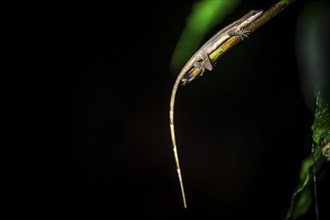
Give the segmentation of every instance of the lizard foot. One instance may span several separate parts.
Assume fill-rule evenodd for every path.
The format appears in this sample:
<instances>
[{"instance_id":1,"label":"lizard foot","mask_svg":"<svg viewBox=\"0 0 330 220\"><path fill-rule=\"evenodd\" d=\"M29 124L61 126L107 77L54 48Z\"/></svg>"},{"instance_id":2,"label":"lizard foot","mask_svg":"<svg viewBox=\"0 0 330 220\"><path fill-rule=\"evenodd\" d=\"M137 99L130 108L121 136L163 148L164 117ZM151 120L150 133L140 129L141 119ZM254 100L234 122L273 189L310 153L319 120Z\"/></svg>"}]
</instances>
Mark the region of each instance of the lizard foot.
<instances>
[{"instance_id":1,"label":"lizard foot","mask_svg":"<svg viewBox=\"0 0 330 220\"><path fill-rule=\"evenodd\" d=\"M189 83L195 79L196 77L201 76L202 76L205 70L205 69L204 65L199 62L195 62L193 67L190 71L186 73L181 81L181 85L185 85Z\"/></svg>"},{"instance_id":2,"label":"lizard foot","mask_svg":"<svg viewBox=\"0 0 330 220\"><path fill-rule=\"evenodd\" d=\"M248 33L249 35L250 31L245 31L247 30L238 29L240 30L233 30L228 33L229 36L238 36L242 39L240 40L244 40L244 38L248 38Z\"/></svg>"}]
</instances>

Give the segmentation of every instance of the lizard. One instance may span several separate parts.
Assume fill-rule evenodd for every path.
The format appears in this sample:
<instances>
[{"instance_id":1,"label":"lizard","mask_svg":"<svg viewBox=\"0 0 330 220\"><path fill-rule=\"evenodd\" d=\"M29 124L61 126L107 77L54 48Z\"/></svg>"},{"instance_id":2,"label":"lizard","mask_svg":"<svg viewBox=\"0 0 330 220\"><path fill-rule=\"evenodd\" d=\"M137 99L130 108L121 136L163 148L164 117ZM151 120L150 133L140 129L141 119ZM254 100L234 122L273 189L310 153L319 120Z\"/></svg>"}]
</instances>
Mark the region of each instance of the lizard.
<instances>
[{"instance_id":1,"label":"lizard","mask_svg":"<svg viewBox=\"0 0 330 220\"><path fill-rule=\"evenodd\" d=\"M208 55L215 50L224 42L228 39L233 36L239 36L242 40L247 37L249 32L243 30L244 27L251 23L263 14L263 10L251 10L242 17L220 30L205 43L195 53L188 61L182 69L178 75L173 87L170 102L170 109L169 113L170 127L171 137L173 150L176 166L183 202L184 208L187 208L187 204L181 171L178 154L174 126L174 111L175 99L178 87L180 82L185 85L195 79L199 75L201 76L205 70L212 71L213 67L212 63Z\"/></svg>"}]
</instances>

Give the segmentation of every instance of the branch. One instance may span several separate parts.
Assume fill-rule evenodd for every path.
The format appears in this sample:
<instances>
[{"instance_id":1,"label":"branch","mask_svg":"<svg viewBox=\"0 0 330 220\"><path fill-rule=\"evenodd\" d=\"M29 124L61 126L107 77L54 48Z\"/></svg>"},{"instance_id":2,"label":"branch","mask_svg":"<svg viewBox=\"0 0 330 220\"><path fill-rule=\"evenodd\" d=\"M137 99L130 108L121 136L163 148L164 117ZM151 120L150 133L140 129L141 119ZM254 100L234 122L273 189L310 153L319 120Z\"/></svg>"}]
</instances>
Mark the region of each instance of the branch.
<instances>
[{"instance_id":1,"label":"branch","mask_svg":"<svg viewBox=\"0 0 330 220\"><path fill-rule=\"evenodd\" d=\"M264 12L262 16L244 28L244 32L252 33L265 24L273 18L280 13L295 1L296 0L281 0L273 6L268 10ZM243 40L238 36L233 36L226 41L222 44L214 51L213 51L209 56L212 62L215 63L220 57L237 44ZM194 71L193 75L198 75L201 73L201 69L197 68L196 68L192 71Z\"/></svg>"}]
</instances>

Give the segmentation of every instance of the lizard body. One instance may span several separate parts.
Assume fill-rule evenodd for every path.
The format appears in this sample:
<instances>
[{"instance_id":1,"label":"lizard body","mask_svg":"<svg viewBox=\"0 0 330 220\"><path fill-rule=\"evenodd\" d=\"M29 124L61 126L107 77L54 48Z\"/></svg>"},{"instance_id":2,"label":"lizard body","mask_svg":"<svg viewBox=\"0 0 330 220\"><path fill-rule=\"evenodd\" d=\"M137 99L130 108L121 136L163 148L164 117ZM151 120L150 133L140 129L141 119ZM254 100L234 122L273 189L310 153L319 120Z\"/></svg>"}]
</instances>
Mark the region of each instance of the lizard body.
<instances>
[{"instance_id":1,"label":"lizard body","mask_svg":"<svg viewBox=\"0 0 330 220\"><path fill-rule=\"evenodd\" d=\"M218 32L205 43L201 47L189 60L178 75L172 90L171 98L170 103L170 112L169 112L171 136L175 161L183 200L184 205L185 209L187 207L185 194L179 160L177 149L174 126L174 110L175 98L179 84L181 81L183 85L192 81L198 75L202 75L205 69L209 70L209 71L213 70L213 66L209 57L209 54L215 50L225 41L232 36L239 35L243 40L243 37L247 37L247 32L242 31L242 27L243 28L255 20L260 17L263 12L262 10L251 10L241 18L222 29ZM192 74L196 68L202 69L196 74Z\"/></svg>"}]
</instances>

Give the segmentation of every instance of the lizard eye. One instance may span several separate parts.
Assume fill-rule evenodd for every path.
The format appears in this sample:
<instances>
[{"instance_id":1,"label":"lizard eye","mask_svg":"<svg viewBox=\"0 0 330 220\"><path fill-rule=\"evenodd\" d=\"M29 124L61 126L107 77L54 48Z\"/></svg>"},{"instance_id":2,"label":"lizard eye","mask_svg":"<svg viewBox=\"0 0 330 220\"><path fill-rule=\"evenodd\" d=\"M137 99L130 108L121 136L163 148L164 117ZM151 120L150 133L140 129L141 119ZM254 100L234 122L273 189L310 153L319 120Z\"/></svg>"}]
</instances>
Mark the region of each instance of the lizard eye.
<instances>
[{"instance_id":1,"label":"lizard eye","mask_svg":"<svg viewBox=\"0 0 330 220\"><path fill-rule=\"evenodd\" d=\"M258 14L257 13L257 11L253 10L251 14L254 15Z\"/></svg>"}]
</instances>

